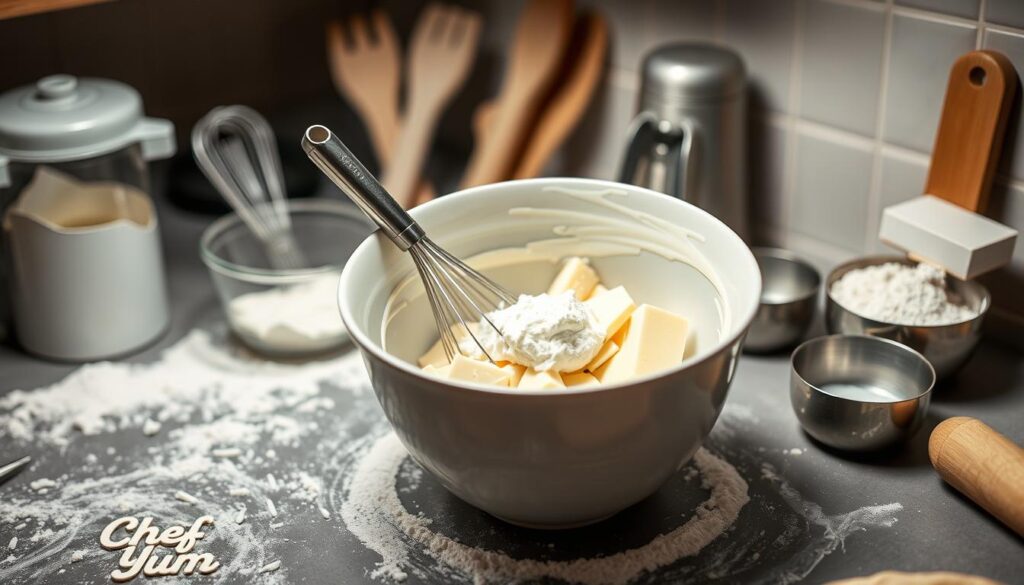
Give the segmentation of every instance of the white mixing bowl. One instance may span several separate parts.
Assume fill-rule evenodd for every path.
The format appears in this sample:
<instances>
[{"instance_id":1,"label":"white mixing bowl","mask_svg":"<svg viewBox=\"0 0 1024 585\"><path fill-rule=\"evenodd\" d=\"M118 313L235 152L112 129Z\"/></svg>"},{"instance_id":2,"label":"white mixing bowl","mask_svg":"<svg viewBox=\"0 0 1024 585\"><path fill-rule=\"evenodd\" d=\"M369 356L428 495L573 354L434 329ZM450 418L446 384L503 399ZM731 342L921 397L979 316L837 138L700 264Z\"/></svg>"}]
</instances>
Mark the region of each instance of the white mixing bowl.
<instances>
[{"instance_id":1,"label":"white mixing bowl","mask_svg":"<svg viewBox=\"0 0 1024 585\"><path fill-rule=\"evenodd\" d=\"M624 285L638 303L649 303L684 315L691 323L688 355L678 366L625 383L578 390L528 391L449 382L423 374L414 362L438 337L419 284L404 287L386 331L383 323L389 296L415 273L411 259L379 233L365 241L350 258L340 279L339 302L344 322L363 356L383 411L413 458L459 498L504 520L521 525L548 528L577 526L601 520L651 495L694 454L712 428L724 403L744 335L758 307L761 283L757 262L741 239L720 221L698 208L668 196L634 186L584 179L554 178L501 183L460 191L414 209L412 215L436 242L461 258L556 237L556 228L567 226L566 219L509 213L512 208L556 209L593 214L643 227L639 219L593 203L598 196L703 236L693 243L719 275L722 294L694 267L650 252L610 255L610 249L569 240L554 250L589 256L607 286ZM542 293L557 271L556 261L535 254L531 262L483 270L513 292ZM723 306L732 317L722 318Z\"/></svg>"}]
</instances>

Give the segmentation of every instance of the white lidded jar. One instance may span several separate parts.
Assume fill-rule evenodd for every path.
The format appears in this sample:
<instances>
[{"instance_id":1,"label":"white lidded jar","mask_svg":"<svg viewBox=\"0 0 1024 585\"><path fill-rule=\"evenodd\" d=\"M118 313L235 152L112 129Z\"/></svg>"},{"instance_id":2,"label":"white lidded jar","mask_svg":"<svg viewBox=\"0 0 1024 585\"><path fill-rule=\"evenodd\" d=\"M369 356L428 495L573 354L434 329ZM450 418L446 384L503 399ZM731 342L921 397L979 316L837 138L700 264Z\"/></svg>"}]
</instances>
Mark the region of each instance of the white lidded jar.
<instances>
[{"instance_id":1,"label":"white lidded jar","mask_svg":"<svg viewBox=\"0 0 1024 585\"><path fill-rule=\"evenodd\" d=\"M16 336L23 347L36 355L62 360L87 361L124 355L154 340L168 327L169 313L156 213L150 197L147 161L172 156L176 147L172 122L144 117L141 96L130 86L110 80L54 75L0 95L0 204L2 208L5 289L11 305Z\"/></svg>"}]
</instances>

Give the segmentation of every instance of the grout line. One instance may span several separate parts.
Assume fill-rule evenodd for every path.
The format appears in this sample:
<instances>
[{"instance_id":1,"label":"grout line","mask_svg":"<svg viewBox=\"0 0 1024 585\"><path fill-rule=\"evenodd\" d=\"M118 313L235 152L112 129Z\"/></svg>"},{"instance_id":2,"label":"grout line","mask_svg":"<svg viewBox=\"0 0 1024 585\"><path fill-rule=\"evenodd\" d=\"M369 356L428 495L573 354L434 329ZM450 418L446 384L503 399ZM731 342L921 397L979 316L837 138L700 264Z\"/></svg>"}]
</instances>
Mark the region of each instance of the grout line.
<instances>
[{"instance_id":1,"label":"grout line","mask_svg":"<svg viewBox=\"0 0 1024 585\"><path fill-rule=\"evenodd\" d=\"M818 138L863 151L873 151L876 142L874 138L855 133L828 125L794 116L794 129L802 135Z\"/></svg>"},{"instance_id":2,"label":"grout line","mask_svg":"<svg viewBox=\"0 0 1024 585\"><path fill-rule=\"evenodd\" d=\"M804 34L804 19L805 7L804 0L794 0L794 29L790 70L790 83L788 101L788 112L784 119L784 126L787 130L783 175L783 199L782 203L783 215L781 223L785 230L793 230L793 218L795 207L797 174L798 170L798 138L796 127L800 105L800 96Z\"/></svg>"},{"instance_id":3,"label":"grout line","mask_svg":"<svg viewBox=\"0 0 1024 585\"><path fill-rule=\"evenodd\" d=\"M987 28L985 20L986 0L979 0L978 11L978 29L976 41L976 50L984 48L984 41L987 34Z\"/></svg>"},{"instance_id":4,"label":"grout line","mask_svg":"<svg viewBox=\"0 0 1024 585\"><path fill-rule=\"evenodd\" d=\"M975 19L970 19L962 17L938 13L920 9L893 5L891 9L893 14L925 21L950 25L962 28L968 28L972 29L977 28L979 22Z\"/></svg>"},{"instance_id":5,"label":"grout line","mask_svg":"<svg viewBox=\"0 0 1024 585\"><path fill-rule=\"evenodd\" d=\"M832 4L859 8L871 11L880 12L888 10L888 4L878 2L874 0L818 0L822 2Z\"/></svg>"},{"instance_id":6,"label":"grout line","mask_svg":"<svg viewBox=\"0 0 1024 585\"><path fill-rule=\"evenodd\" d=\"M901 146L884 142L880 142L881 153L887 157L898 159L902 161L914 163L920 163L926 165L930 164L931 157L929 153L921 152Z\"/></svg>"},{"instance_id":7,"label":"grout line","mask_svg":"<svg viewBox=\"0 0 1024 585\"><path fill-rule=\"evenodd\" d=\"M890 6L886 13L885 30L883 41L881 71L874 137L871 174L866 211L865 231L863 245L865 251L869 250L877 237L882 201L883 138L885 131L885 120L887 112L887 101L890 78L890 66L892 54L894 16Z\"/></svg>"},{"instance_id":8,"label":"grout line","mask_svg":"<svg viewBox=\"0 0 1024 585\"><path fill-rule=\"evenodd\" d=\"M985 22L984 21L984 26L987 31L999 32L1000 33L1020 38L1024 38L1024 30L1008 26Z\"/></svg>"}]
</instances>

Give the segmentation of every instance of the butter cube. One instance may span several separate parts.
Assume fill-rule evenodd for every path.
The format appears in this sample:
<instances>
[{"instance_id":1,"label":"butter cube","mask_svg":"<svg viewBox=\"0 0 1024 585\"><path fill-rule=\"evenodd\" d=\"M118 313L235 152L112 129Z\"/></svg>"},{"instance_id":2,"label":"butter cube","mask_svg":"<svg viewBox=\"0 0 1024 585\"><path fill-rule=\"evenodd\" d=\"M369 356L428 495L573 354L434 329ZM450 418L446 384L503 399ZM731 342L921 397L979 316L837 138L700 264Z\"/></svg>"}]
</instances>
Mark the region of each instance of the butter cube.
<instances>
[{"instance_id":1,"label":"butter cube","mask_svg":"<svg viewBox=\"0 0 1024 585\"><path fill-rule=\"evenodd\" d=\"M609 289L602 284L598 283L591 292L589 296L583 300L588 300L596 297L603 293L608 292Z\"/></svg>"},{"instance_id":2,"label":"butter cube","mask_svg":"<svg viewBox=\"0 0 1024 585\"><path fill-rule=\"evenodd\" d=\"M596 317L599 329L604 333L604 339L608 340L618 331L630 316L636 307L635 303L624 287L619 286L589 300L584 303Z\"/></svg>"},{"instance_id":3,"label":"butter cube","mask_svg":"<svg viewBox=\"0 0 1024 585\"><path fill-rule=\"evenodd\" d=\"M592 372L596 370L610 359L614 355L619 351L620 347L614 340L608 340L601 348L591 361L583 369L590 372Z\"/></svg>"},{"instance_id":4,"label":"butter cube","mask_svg":"<svg viewBox=\"0 0 1024 585\"><path fill-rule=\"evenodd\" d=\"M451 369L451 365L447 364L439 367L432 364L427 365L422 367L422 372L429 374L439 377L443 378L447 378L449 373Z\"/></svg>"},{"instance_id":5,"label":"butter cube","mask_svg":"<svg viewBox=\"0 0 1024 585\"><path fill-rule=\"evenodd\" d=\"M507 387L509 384L510 372L489 362L471 359L461 355L455 356L447 376L448 380L462 381Z\"/></svg>"},{"instance_id":6,"label":"butter cube","mask_svg":"<svg viewBox=\"0 0 1024 585\"><path fill-rule=\"evenodd\" d=\"M527 368L518 385L519 389L535 390L552 389L560 389L565 387L561 377L558 372L550 370L539 372L531 368Z\"/></svg>"},{"instance_id":7,"label":"butter cube","mask_svg":"<svg viewBox=\"0 0 1024 585\"><path fill-rule=\"evenodd\" d=\"M505 365L501 366L501 369L507 372L509 376L509 380L508 385L513 388L518 387L527 367L518 364L508 363Z\"/></svg>"},{"instance_id":8,"label":"butter cube","mask_svg":"<svg viewBox=\"0 0 1024 585\"><path fill-rule=\"evenodd\" d=\"M575 373L562 374L562 381L567 388L597 385L600 384L599 380L591 374L586 372L579 372Z\"/></svg>"},{"instance_id":9,"label":"butter cube","mask_svg":"<svg viewBox=\"0 0 1024 585\"><path fill-rule=\"evenodd\" d=\"M641 305L632 314L624 332L620 350L593 374L603 383L608 384L621 382L665 369L680 363L683 358L688 330L688 322L683 317L662 309L648 305Z\"/></svg>"},{"instance_id":10,"label":"butter cube","mask_svg":"<svg viewBox=\"0 0 1024 585\"><path fill-rule=\"evenodd\" d=\"M442 341L439 337L434 345L424 354L418 359L418 363L422 368L431 365L438 367L449 364ZM451 330L455 336L456 340L461 340L469 337L465 327L460 323L456 323L451 326ZM478 324L472 322L469 327L470 331L476 333Z\"/></svg>"},{"instance_id":11,"label":"butter cube","mask_svg":"<svg viewBox=\"0 0 1024 585\"><path fill-rule=\"evenodd\" d=\"M594 288L599 282L598 276L585 259L578 257L571 257L564 265L552 283L547 292L551 295L557 295L569 290L573 290L577 299L582 300L588 298Z\"/></svg>"}]
</instances>

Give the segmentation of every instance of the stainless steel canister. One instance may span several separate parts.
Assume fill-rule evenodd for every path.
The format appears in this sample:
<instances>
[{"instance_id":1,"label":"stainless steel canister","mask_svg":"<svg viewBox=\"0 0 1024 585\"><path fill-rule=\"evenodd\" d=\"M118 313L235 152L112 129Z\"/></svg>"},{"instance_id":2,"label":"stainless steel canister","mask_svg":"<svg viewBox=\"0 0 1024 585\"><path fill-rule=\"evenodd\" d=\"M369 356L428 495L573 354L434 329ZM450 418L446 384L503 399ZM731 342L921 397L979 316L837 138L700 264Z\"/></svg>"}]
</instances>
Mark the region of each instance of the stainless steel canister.
<instances>
[{"instance_id":1,"label":"stainless steel canister","mask_svg":"<svg viewBox=\"0 0 1024 585\"><path fill-rule=\"evenodd\" d=\"M744 64L737 54L726 48L701 44L672 44L656 48L644 59L639 111L630 126L626 151L620 174L621 181L653 189L692 203L715 215L743 237L747 237L746 159L746 80Z\"/></svg>"}]
</instances>

